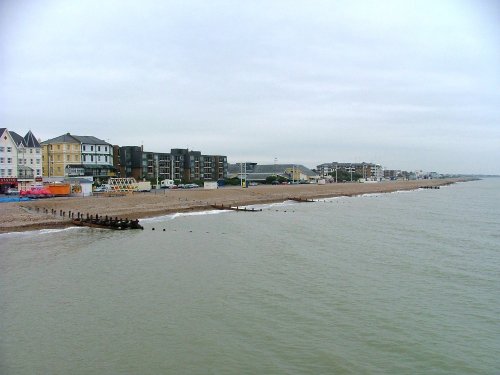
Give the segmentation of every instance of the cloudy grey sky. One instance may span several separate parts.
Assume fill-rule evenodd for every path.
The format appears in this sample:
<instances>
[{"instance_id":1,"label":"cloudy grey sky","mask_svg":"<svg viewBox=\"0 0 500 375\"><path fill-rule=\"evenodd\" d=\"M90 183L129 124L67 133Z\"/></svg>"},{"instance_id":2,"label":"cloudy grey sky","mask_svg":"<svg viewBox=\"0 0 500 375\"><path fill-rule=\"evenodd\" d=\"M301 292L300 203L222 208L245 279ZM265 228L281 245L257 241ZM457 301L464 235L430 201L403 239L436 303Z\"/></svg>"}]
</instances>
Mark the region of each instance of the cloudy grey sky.
<instances>
[{"instance_id":1,"label":"cloudy grey sky","mask_svg":"<svg viewBox=\"0 0 500 375\"><path fill-rule=\"evenodd\" d=\"M259 1L39 0L1 0L0 7L0 125L23 134L31 129L38 138L47 139L69 132L79 135L92 135L118 145L142 145L151 152L183 147L228 156L229 162L254 161L261 163L301 163L311 167L330 161L371 161L388 168L459 173L500 173L500 5L497 0L383 1Z\"/></svg>"}]
</instances>

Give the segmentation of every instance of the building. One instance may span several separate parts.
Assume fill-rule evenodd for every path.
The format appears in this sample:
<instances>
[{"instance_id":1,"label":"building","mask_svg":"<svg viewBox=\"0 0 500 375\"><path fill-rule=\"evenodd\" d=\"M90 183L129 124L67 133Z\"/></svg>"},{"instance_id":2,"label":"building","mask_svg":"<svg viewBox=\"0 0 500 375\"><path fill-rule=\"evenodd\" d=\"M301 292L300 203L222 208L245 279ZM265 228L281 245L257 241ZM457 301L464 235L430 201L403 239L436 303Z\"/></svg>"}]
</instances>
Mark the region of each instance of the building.
<instances>
[{"instance_id":1,"label":"building","mask_svg":"<svg viewBox=\"0 0 500 375\"><path fill-rule=\"evenodd\" d=\"M226 178L227 174L227 157L220 155L204 155L199 151L191 151L187 149L171 149L170 153L149 152L138 146L124 146L119 148L119 163L114 166L120 169L120 177L133 177L137 180L148 179L146 180L160 181L165 179L178 180L185 183L208 180L215 181Z\"/></svg>"},{"instance_id":2,"label":"building","mask_svg":"<svg viewBox=\"0 0 500 375\"><path fill-rule=\"evenodd\" d=\"M0 128L0 137L1 135L0 144L0 192L5 193L10 188L17 188L17 173L18 161L16 143L7 128Z\"/></svg>"},{"instance_id":3,"label":"building","mask_svg":"<svg viewBox=\"0 0 500 375\"><path fill-rule=\"evenodd\" d=\"M290 181L303 182L315 181L319 178L318 174L303 165L297 164L282 164L262 165L252 162L243 163L230 164L228 170L228 177L230 178L237 177L241 179L245 179L249 182L265 182L268 177L282 177Z\"/></svg>"},{"instance_id":4,"label":"building","mask_svg":"<svg viewBox=\"0 0 500 375\"><path fill-rule=\"evenodd\" d=\"M371 181L381 181L384 176L382 166L378 164L364 162L360 163L345 163L333 162L331 163L327 163L321 164L316 167L316 170L320 176L325 178L330 177L334 177L336 171L341 171L349 173L355 173L361 175L364 180Z\"/></svg>"},{"instance_id":5,"label":"building","mask_svg":"<svg viewBox=\"0 0 500 375\"><path fill-rule=\"evenodd\" d=\"M17 188L23 190L27 189L42 178L41 147L34 134L30 131L23 137L16 133L5 128L0 128L1 139L0 146L0 192L4 193L9 188Z\"/></svg>"},{"instance_id":6,"label":"building","mask_svg":"<svg viewBox=\"0 0 500 375\"><path fill-rule=\"evenodd\" d=\"M92 136L78 136L67 133L58 137L42 142L43 176L48 178L59 177L74 177L91 176L96 179L106 179L116 175L116 171L113 165L113 146L107 142Z\"/></svg>"}]
</instances>

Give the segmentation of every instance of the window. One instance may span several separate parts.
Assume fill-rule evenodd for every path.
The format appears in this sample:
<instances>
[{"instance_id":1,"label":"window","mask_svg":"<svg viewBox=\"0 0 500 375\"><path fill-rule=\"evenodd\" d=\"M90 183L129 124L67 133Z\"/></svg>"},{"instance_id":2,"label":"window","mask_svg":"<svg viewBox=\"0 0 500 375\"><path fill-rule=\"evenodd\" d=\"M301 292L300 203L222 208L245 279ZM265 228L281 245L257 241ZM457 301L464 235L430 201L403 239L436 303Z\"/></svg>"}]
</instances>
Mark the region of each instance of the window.
<instances>
[{"instance_id":1,"label":"window","mask_svg":"<svg viewBox=\"0 0 500 375\"><path fill-rule=\"evenodd\" d=\"M60 145L58 143L57 148L59 151L60 149Z\"/></svg>"},{"instance_id":2,"label":"window","mask_svg":"<svg viewBox=\"0 0 500 375\"><path fill-rule=\"evenodd\" d=\"M105 162L108 162L108 156L105 156Z\"/></svg>"},{"instance_id":3,"label":"window","mask_svg":"<svg viewBox=\"0 0 500 375\"><path fill-rule=\"evenodd\" d=\"M12 151L12 147L7 147L7 152L11 152Z\"/></svg>"},{"instance_id":4,"label":"window","mask_svg":"<svg viewBox=\"0 0 500 375\"><path fill-rule=\"evenodd\" d=\"M41 173L40 169L37 169L36 172L37 176L40 176L41 175L40 171Z\"/></svg>"},{"instance_id":5,"label":"window","mask_svg":"<svg viewBox=\"0 0 500 375\"><path fill-rule=\"evenodd\" d=\"M2 163L2 165L5 161L6 160L2 157L0 157L0 163Z\"/></svg>"},{"instance_id":6,"label":"window","mask_svg":"<svg viewBox=\"0 0 500 375\"><path fill-rule=\"evenodd\" d=\"M94 151L94 147L92 145L91 147L91 151Z\"/></svg>"},{"instance_id":7,"label":"window","mask_svg":"<svg viewBox=\"0 0 500 375\"><path fill-rule=\"evenodd\" d=\"M40 159L36 159L36 164L40 164Z\"/></svg>"},{"instance_id":8,"label":"window","mask_svg":"<svg viewBox=\"0 0 500 375\"><path fill-rule=\"evenodd\" d=\"M105 146L105 152L108 152L108 148L109 147Z\"/></svg>"},{"instance_id":9,"label":"window","mask_svg":"<svg viewBox=\"0 0 500 375\"><path fill-rule=\"evenodd\" d=\"M22 164L23 160L21 157L19 160L18 158L18 164Z\"/></svg>"},{"instance_id":10,"label":"window","mask_svg":"<svg viewBox=\"0 0 500 375\"><path fill-rule=\"evenodd\" d=\"M12 163L12 158L7 158L7 163L10 164Z\"/></svg>"},{"instance_id":11,"label":"window","mask_svg":"<svg viewBox=\"0 0 500 375\"><path fill-rule=\"evenodd\" d=\"M79 155L75 155L74 158L75 161L79 161Z\"/></svg>"},{"instance_id":12,"label":"window","mask_svg":"<svg viewBox=\"0 0 500 375\"><path fill-rule=\"evenodd\" d=\"M40 154L40 150L38 147L36 150L36 154Z\"/></svg>"},{"instance_id":13,"label":"window","mask_svg":"<svg viewBox=\"0 0 500 375\"><path fill-rule=\"evenodd\" d=\"M95 161L94 160L93 155L91 155L91 162Z\"/></svg>"},{"instance_id":14,"label":"window","mask_svg":"<svg viewBox=\"0 0 500 375\"><path fill-rule=\"evenodd\" d=\"M83 151L86 151L86 147L87 146L83 145Z\"/></svg>"},{"instance_id":15,"label":"window","mask_svg":"<svg viewBox=\"0 0 500 375\"><path fill-rule=\"evenodd\" d=\"M33 149L30 148L30 154L34 153L33 152Z\"/></svg>"},{"instance_id":16,"label":"window","mask_svg":"<svg viewBox=\"0 0 500 375\"><path fill-rule=\"evenodd\" d=\"M5 169L0 169L0 174L1 176L5 176Z\"/></svg>"},{"instance_id":17,"label":"window","mask_svg":"<svg viewBox=\"0 0 500 375\"><path fill-rule=\"evenodd\" d=\"M69 161L70 161L70 155L67 155L66 160Z\"/></svg>"},{"instance_id":18,"label":"window","mask_svg":"<svg viewBox=\"0 0 500 375\"><path fill-rule=\"evenodd\" d=\"M100 152L101 151L101 147L99 146L97 146L97 150Z\"/></svg>"},{"instance_id":19,"label":"window","mask_svg":"<svg viewBox=\"0 0 500 375\"><path fill-rule=\"evenodd\" d=\"M0 148L0 152L4 152L5 149L2 145Z\"/></svg>"},{"instance_id":20,"label":"window","mask_svg":"<svg viewBox=\"0 0 500 375\"><path fill-rule=\"evenodd\" d=\"M33 162L33 159L30 159L30 163L32 166Z\"/></svg>"},{"instance_id":21,"label":"window","mask_svg":"<svg viewBox=\"0 0 500 375\"><path fill-rule=\"evenodd\" d=\"M7 175L10 176L12 175L12 169L8 169L7 171Z\"/></svg>"}]
</instances>

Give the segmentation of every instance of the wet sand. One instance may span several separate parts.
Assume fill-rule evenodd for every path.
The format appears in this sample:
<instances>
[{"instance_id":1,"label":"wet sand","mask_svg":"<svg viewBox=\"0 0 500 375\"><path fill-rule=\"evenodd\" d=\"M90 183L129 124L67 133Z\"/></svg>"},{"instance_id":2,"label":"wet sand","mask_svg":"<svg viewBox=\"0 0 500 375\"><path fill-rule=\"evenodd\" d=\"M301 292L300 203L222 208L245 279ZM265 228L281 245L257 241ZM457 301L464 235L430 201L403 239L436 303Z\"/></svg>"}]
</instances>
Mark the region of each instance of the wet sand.
<instances>
[{"instance_id":1,"label":"wet sand","mask_svg":"<svg viewBox=\"0 0 500 375\"><path fill-rule=\"evenodd\" d=\"M69 216L71 212L76 217L77 213L135 219L158 216L176 212L197 211L212 209L211 205L240 206L263 203L281 202L290 198L313 199L341 196L350 196L371 193L383 193L401 190L411 190L429 186L441 186L465 180L461 179L444 179L439 180L396 181L377 183L346 183L319 185L312 184L294 185L264 185L254 186L244 189L240 187L224 187L216 190L192 189L159 190L146 193L136 193L119 196L65 197L44 199L22 202L0 203L0 233L51 228L64 228L72 225ZM64 218L60 212L64 212Z\"/></svg>"}]
</instances>

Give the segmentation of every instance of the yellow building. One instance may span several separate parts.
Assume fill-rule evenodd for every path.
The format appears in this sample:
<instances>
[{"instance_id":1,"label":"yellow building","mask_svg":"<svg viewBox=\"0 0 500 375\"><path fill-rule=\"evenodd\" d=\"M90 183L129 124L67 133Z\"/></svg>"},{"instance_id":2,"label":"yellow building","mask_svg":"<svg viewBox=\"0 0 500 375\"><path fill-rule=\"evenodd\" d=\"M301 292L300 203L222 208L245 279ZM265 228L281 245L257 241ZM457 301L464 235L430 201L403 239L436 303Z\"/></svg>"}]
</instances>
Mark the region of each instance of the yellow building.
<instances>
[{"instance_id":1,"label":"yellow building","mask_svg":"<svg viewBox=\"0 0 500 375\"><path fill-rule=\"evenodd\" d=\"M113 165L113 146L107 142L92 136L82 136L67 134L42 142L43 174L44 177L76 177L91 176L95 179L106 179L116 175L116 170Z\"/></svg>"},{"instance_id":2,"label":"yellow building","mask_svg":"<svg viewBox=\"0 0 500 375\"><path fill-rule=\"evenodd\" d=\"M42 172L44 177L64 177L68 175L67 168L69 165L81 164L81 146L80 142L68 133L64 135L45 141L41 143L42 149Z\"/></svg>"}]
</instances>

